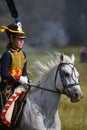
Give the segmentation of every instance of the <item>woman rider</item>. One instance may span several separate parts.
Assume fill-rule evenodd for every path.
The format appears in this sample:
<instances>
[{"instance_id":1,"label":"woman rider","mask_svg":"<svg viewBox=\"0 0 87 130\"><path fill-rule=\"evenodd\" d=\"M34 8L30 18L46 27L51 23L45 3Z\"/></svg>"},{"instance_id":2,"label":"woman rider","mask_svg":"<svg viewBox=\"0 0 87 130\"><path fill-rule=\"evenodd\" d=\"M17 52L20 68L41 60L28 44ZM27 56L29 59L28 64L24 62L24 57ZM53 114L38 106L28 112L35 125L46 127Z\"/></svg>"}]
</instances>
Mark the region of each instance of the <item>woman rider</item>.
<instances>
[{"instance_id":1,"label":"woman rider","mask_svg":"<svg viewBox=\"0 0 87 130\"><path fill-rule=\"evenodd\" d=\"M16 88L21 84L28 84L27 70L27 66L26 55L22 49L24 43L24 39L26 38L25 34L22 29L21 23L19 22L15 24L11 24L7 26L2 26L0 31L3 32L5 31L9 39L9 43L8 41L7 46L5 51L2 55L1 60L1 74L0 91L0 112L1 112L3 107L6 103L6 102L12 94L15 88Z\"/></svg>"}]
</instances>

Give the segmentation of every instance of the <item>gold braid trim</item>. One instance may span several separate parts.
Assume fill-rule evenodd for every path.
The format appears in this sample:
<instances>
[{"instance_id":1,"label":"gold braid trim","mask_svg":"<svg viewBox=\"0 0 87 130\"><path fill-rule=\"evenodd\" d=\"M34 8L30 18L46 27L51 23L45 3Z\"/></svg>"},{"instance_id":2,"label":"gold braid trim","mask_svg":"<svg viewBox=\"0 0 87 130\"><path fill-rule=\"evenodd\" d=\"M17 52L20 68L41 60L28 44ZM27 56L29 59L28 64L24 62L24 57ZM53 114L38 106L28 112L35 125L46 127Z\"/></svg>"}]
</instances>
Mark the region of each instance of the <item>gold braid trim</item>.
<instances>
[{"instance_id":1,"label":"gold braid trim","mask_svg":"<svg viewBox=\"0 0 87 130\"><path fill-rule=\"evenodd\" d=\"M0 31L0 33L2 33L6 31L6 30L10 30L8 31L15 33L26 34L22 31L18 31L9 29L7 26L1 26Z\"/></svg>"},{"instance_id":2,"label":"gold braid trim","mask_svg":"<svg viewBox=\"0 0 87 130\"><path fill-rule=\"evenodd\" d=\"M22 76L22 72L24 65L24 64L26 61L26 59L22 51L14 51L13 54L10 50L9 53L11 54L12 58L12 62L11 66L9 70L10 74L14 77L14 75L20 76L21 74Z\"/></svg>"},{"instance_id":3,"label":"gold braid trim","mask_svg":"<svg viewBox=\"0 0 87 130\"><path fill-rule=\"evenodd\" d=\"M6 85L5 91L4 89L2 93L6 96L6 99L7 101L12 93L12 88L11 90L12 86Z\"/></svg>"}]
</instances>

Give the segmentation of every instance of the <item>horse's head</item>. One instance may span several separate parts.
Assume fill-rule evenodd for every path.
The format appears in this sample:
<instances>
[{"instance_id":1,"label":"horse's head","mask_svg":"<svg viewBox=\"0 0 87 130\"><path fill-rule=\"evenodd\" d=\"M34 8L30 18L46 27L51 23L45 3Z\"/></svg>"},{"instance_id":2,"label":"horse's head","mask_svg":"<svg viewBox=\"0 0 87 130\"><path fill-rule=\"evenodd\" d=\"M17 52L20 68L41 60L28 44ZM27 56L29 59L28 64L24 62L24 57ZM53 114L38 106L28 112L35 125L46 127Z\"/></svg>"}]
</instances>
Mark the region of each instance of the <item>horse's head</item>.
<instances>
[{"instance_id":1,"label":"horse's head","mask_svg":"<svg viewBox=\"0 0 87 130\"><path fill-rule=\"evenodd\" d=\"M60 92L68 96L71 100L71 102L78 102L83 96L79 83L79 74L74 65L74 61L75 59L74 55L71 55L71 57L69 57L65 55L61 55L60 57L61 61L57 68L56 73L55 79L56 87Z\"/></svg>"}]
</instances>

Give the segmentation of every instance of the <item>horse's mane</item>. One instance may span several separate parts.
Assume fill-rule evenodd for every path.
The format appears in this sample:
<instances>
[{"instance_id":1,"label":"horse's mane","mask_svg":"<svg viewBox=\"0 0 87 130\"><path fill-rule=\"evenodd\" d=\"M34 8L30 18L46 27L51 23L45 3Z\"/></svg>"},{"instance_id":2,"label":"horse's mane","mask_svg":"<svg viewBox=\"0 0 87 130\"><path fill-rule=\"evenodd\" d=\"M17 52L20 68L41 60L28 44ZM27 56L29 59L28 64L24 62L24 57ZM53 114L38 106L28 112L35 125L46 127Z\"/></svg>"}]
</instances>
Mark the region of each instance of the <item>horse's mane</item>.
<instances>
[{"instance_id":1,"label":"horse's mane","mask_svg":"<svg viewBox=\"0 0 87 130\"><path fill-rule=\"evenodd\" d=\"M59 64L60 62L60 53L54 52L56 53L48 53L45 57L44 56L42 60L39 60L35 61L34 65L33 66L35 70L38 75L43 75L53 68L55 66Z\"/></svg>"},{"instance_id":2,"label":"horse's mane","mask_svg":"<svg viewBox=\"0 0 87 130\"><path fill-rule=\"evenodd\" d=\"M48 54L44 57L43 58L42 60L38 60L34 62L33 67L34 70L38 77L38 79L35 79L41 81L42 77L45 75L47 75L50 70L56 66L59 66L57 65L61 62L61 58L60 58L62 54L63 56L63 62L71 62L70 57L59 52L55 52L51 53L46 53Z\"/></svg>"}]
</instances>

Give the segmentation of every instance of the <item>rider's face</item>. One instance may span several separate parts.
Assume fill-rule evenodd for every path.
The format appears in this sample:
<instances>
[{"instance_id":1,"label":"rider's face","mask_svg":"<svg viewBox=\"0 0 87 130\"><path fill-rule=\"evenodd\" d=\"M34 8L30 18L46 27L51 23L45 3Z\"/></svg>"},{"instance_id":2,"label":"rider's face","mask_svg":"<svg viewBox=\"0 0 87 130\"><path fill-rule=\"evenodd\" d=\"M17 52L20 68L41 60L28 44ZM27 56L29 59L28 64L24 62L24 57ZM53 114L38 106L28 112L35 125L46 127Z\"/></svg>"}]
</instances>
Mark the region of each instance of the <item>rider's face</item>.
<instances>
[{"instance_id":1,"label":"rider's face","mask_svg":"<svg viewBox=\"0 0 87 130\"><path fill-rule=\"evenodd\" d=\"M20 38L16 38L14 41L14 43L15 47L19 49L22 48L24 43L24 39Z\"/></svg>"}]
</instances>

